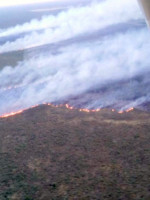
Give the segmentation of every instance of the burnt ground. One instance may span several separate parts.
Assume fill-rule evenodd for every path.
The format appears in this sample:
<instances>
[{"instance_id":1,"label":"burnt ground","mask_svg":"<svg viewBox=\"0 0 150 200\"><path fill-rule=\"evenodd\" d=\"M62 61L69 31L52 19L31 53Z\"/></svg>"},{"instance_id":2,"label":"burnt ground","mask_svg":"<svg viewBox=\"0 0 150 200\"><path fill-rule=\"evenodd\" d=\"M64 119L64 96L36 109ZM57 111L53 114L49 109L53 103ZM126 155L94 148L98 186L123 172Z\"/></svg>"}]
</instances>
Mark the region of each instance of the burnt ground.
<instances>
[{"instance_id":1,"label":"burnt ground","mask_svg":"<svg viewBox=\"0 0 150 200\"><path fill-rule=\"evenodd\" d=\"M129 113L119 114L106 109L96 113L86 113L75 110L68 110L65 108L55 108L45 105L29 110L21 114L0 120L0 200L95 200L150 200L150 113L136 110Z\"/></svg>"}]
</instances>

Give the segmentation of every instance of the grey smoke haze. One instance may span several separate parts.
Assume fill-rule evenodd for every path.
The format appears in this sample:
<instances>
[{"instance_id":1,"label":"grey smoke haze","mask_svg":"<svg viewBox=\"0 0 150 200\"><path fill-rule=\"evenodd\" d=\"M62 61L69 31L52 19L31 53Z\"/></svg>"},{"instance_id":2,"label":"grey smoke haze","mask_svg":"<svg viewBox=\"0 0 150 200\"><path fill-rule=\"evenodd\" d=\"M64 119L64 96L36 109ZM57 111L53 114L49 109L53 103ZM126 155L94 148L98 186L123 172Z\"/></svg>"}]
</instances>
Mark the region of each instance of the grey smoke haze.
<instances>
[{"instance_id":1,"label":"grey smoke haze","mask_svg":"<svg viewBox=\"0 0 150 200\"><path fill-rule=\"evenodd\" d=\"M95 108L112 106L118 109L125 109L132 106L137 106L150 100L150 82L149 78L150 68L149 70L150 62L149 56L150 50L150 34L146 27L142 27L139 29L134 29L123 32L118 32L107 35L101 39L92 40L88 39L83 42L82 41L58 48L55 53L51 53L51 51L41 52L21 62L14 68L10 66L6 66L0 73L0 115L9 112L14 111L45 102L68 102L74 106L81 107ZM141 14L135 0L115 1L116 8L113 8L114 0L108 0L103 2L95 2L86 7L72 9L59 14L55 19L52 26L58 27L56 32L51 29L54 35L49 34L49 24L45 29L44 33L41 34L37 32L25 36L21 41L25 41L24 48L29 45L33 45L44 40L44 43L56 42L60 43L67 38L71 38L77 36L80 38L79 34L84 33L86 38L87 33L95 31L111 25L122 23L129 23L130 20L141 18ZM0 48L1 52L8 51L13 46L14 50L19 48L17 39L15 42L3 44ZM15 35L20 31L25 32L25 25L21 25L20 30L14 27ZM70 19L71 29L67 36L68 25L62 25L62 23L66 24ZM35 42L31 37L33 34L38 35L38 41ZM32 27L32 21L26 30L35 30L35 26ZM12 28L3 33L12 34ZM51 15L48 19L53 18ZM98 9L93 11L93 8ZM84 24L81 23L83 19ZM28 43L26 40L28 36Z\"/></svg>"},{"instance_id":2,"label":"grey smoke haze","mask_svg":"<svg viewBox=\"0 0 150 200\"><path fill-rule=\"evenodd\" d=\"M125 22L129 20L138 19L142 16L136 0L131 1L127 0L120 1L120 0L108 0L106 1L94 1L89 5L82 7L72 8L67 11L62 12L56 16L49 16L45 17L40 21L36 20L32 20L30 23L26 23L20 26L13 27L5 30L1 30L0 37L27 32L28 34L23 37L16 40L17 41L11 42L7 41L6 44L0 46L0 53L16 50L22 49L49 43L53 42L57 42L66 39L76 36L80 34L85 34L88 32L92 32L108 26L112 24L116 24L121 22ZM35 30L44 30L40 33Z\"/></svg>"}]
</instances>

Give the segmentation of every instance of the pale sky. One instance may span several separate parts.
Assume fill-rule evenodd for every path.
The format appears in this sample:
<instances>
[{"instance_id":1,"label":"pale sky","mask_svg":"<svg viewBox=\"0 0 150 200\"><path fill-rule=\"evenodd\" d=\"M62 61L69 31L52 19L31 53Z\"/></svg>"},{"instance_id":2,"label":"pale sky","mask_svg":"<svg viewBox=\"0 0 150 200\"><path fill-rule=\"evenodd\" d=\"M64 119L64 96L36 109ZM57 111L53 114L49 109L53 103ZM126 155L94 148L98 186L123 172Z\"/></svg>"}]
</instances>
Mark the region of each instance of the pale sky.
<instances>
[{"instance_id":1,"label":"pale sky","mask_svg":"<svg viewBox=\"0 0 150 200\"><path fill-rule=\"evenodd\" d=\"M55 1L59 1L57 0L0 0L0 7L7 6L19 5L24 4L29 4L33 3L46 2Z\"/></svg>"}]
</instances>

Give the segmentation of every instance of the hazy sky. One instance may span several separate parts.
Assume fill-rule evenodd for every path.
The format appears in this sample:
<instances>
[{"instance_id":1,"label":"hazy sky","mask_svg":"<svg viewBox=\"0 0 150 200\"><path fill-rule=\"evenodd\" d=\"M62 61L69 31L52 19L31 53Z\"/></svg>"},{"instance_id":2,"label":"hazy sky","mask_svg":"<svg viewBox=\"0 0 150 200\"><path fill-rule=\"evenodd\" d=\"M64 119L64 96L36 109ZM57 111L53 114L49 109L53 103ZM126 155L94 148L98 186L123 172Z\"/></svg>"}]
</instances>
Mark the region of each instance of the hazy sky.
<instances>
[{"instance_id":1,"label":"hazy sky","mask_svg":"<svg viewBox=\"0 0 150 200\"><path fill-rule=\"evenodd\" d=\"M0 0L0 7L5 6L10 6L14 5L27 4L35 3L44 2L57 1L59 0Z\"/></svg>"}]
</instances>

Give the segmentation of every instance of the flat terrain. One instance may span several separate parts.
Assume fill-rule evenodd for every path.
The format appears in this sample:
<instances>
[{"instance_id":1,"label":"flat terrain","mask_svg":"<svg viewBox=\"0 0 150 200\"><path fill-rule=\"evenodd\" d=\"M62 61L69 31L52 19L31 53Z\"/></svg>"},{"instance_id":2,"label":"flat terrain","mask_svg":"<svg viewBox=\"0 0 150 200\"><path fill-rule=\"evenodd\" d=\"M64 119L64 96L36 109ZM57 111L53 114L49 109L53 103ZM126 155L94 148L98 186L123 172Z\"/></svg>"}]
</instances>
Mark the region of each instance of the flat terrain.
<instances>
[{"instance_id":1,"label":"flat terrain","mask_svg":"<svg viewBox=\"0 0 150 200\"><path fill-rule=\"evenodd\" d=\"M20 60L20 62L23 61L24 57L24 51L12 51L14 52L9 52L0 54L0 70L7 66L15 67L18 63Z\"/></svg>"},{"instance_id":2,"label":"flat terrain","mask_svg":"<svg viewBox=\"0 0 150 200\"><path fill-rule=\"evenodd\" d=\"M74 7L84 5L88 3L89 3L90 0L82 0L82 2L78 0L70 0L72 1L65 0L61 0L55 1L56 0L53 1L40 3L25 5L19 5L7 7L0 7L0 18L4 20L0 20L0 29L4 29L9 28L13 26L19 25L30 21L34 19L36 19L40 20L43 16L50 15L56 15L60 12L70 7ZM41 12L36 12L36 10L41 10L39 9L44 10ZM47 9L52 9L48 11Z\"/></svg>"},{"instance_id":3,"label":"flat terrain","mask_svg":"<svg viewBox=\"0 0 150 200\"><path fill-rule=\"evenodd\" d=\"M65 108L54 108L50 106L43 105L29 110L21 114L8 118L0 119L0 200L95 200L150 200L150 114L142 111L134 110L133 112L121 114L107 110L103 110L97 113L90 113L80 112L76 110L69 110Z\"/></svg>"}]
</instances>

